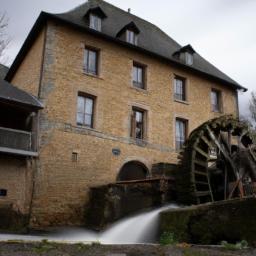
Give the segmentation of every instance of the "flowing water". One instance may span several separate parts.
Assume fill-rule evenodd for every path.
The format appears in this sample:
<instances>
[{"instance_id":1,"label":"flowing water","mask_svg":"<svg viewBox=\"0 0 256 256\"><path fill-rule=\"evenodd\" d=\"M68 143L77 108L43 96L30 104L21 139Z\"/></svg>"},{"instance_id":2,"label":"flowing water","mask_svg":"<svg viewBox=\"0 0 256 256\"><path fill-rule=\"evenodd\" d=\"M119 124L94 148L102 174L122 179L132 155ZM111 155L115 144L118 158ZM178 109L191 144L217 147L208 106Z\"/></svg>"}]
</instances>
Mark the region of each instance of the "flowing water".
<instances>
[{"instance_id":1,"label":"flowing water","mask_svg":"<svg viewBox=\"0 0 256 256\"><path fill-rule=\"evenodd\" d=\"M88 230L81 228L64 228L52 229L42 234L21 235L5 234L0 234L0 241L12 240L39 241L46 239L50 241L75 243L80 242L86 243L95 242L99 242L103 244L126 244L149 243L154 243L156 240L159 224L159 213L165 210L178 208L177 204L171 204L166 206L146 212L138 214L134 216L122 219L112 225L107 229L103 232L99 233Z\"/></svg>"}]
</instances>

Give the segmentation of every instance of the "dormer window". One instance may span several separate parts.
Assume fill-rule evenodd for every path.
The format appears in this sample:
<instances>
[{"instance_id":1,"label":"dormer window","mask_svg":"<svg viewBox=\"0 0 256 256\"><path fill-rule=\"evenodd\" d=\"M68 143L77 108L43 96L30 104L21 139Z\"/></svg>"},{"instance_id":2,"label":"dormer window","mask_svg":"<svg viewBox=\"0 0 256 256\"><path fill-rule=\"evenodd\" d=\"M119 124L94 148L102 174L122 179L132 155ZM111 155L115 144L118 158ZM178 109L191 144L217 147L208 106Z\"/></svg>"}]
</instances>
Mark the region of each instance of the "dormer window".
<instances>
[{"instance_id":1,"label":"dormer window","mask_svg":"<svg viewBox=\"0 0 256 256\"><path fill-rule=\"evenodd\" d=\"M102 22L100 21L102 21L100 17L96 15L91 13L90 16L90 23L89 27L92 29L99 31L101 31L101 26Z\"/></svg>"},{"instance_id":2,"label":"dormer window","mask_svg":"<svg viewBox=\"0 0 256 256\"><path fill-rule=\"evenodd\" d=\"M193 49L191 45L187 45L183 47L182 47L177 51L173 53L173 55L174 57L187 65L193 65L194 61L194 54L196 53L194 49Z\"/></svg>"},{"instance_id":3,"label":"dormer window","mask_svg":"<svg viewBox=\"0 0 256 256\"><path fill-rule=\"evenodd\" d=\"M193 55L191 53L187 52L185 52L185 63L188 65L192 65L193 63Z\"/></svg>"},{"instance_id":4,"label":"dormer window","mask_svg":"<svg viewBox=\"0 0 256 256\"><path fill-rule=\"evenodd\" d=\"M138 41L138 35L134 33L136 32L129 30L127 30L126 33L126 40L127 42L132 44L137 45Z\"/></svg>"},{"instance_id":5,"label":"dormer window","mask_svg":"<svg viewBox=\"0 0 256 256\"><path fill-rule=\"evenodd\" d=\"M138 36L140 32L139 28L138 28L134 22L131 22L125 26L117 33L116 37L126 42L134 45L138 45Z\"/></svg>"},{"instance_id":6,"label":"dormer window","mask_svg":"<svg viewBox=\"0 0 256 256\"><path fill-rule=\"evenodd\" d=\"M89 27L90 28L101 32L102 30L102 21L106 18L108 17L106 15L100 7L96 7L88 10L84 16L84 19L86 23Z\"/></svg>"}]
</instances>

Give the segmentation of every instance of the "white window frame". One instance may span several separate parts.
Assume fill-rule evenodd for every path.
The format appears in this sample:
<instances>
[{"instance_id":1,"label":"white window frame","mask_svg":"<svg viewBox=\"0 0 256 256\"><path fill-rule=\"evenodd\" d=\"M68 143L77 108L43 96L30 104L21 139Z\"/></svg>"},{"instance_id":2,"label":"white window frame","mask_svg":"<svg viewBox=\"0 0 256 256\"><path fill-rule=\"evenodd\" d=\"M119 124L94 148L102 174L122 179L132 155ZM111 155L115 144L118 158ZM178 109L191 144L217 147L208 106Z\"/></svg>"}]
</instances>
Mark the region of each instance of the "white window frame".
<instances>
[{"instance_id":1,"label":"white window frame","mask_svg":"<svg viewBox=\"0 0 256 256\"><path fill-rule=\"evenodd\" d=\"M95 96L94 96L87 94L80 93L78 94L77 103L77 113L76 111L77 116L76 119L77 125L86 126L84 127L94 128L94 123L95 105ZM87 101L91 101L91 108L89 112L87 112L86 107ZM83 109L81 112L79 109L79 100L80 98L83 102ZM82 122L79 121L78 115L83 115ZM90 118L90 123L86 123L86 116Z\"/></svg>"},{"instance_id":2,"label":"white window frame","mask_svg":"<svg viewBox=\"0 0 256 256\"><path fill-rule=\"evenodd\" d=\"M179 152L182 148L187 138L188 134L188 120L183 118L177 117L175 119L175 148L176 152ZM179 136L179 139L177 136L178 132L177 128L177 124L178 122L183 124L184 126L184 133L183 135L185 136Z\"/></svg>"},{"instance_id":3,"label":"white window frame","mask_svg":"<svg viewBox=\"0 0 256 256\"><path fill-rule=\"evenodd\" d=\"M174 79L174 99L180 101L185 101L187 100L186 89L186 78L184 78L180 76L175 76ZM178 84L176 83L180 83L180 87L182 91L183 92L179 93L177 91ZM181 96L181 99L178 97Z\"/></svg>"},{"instance_id":4,"label":"white window frame","mask_svg":"<svg viewBox=\"0 0 256 256\"><path fill-rule=\"evenodd\" d=\"M99 31L101 31L102 25L102 19L98 16L94 14L91 13L90 16L90 22L89 27L92 29Z\"/></svg>"},{"instance_id":5,"label":"white window frame","mask_svg":"<svg viewBox=\"0 0 256 256\"><path fill-rule=\"evenodd\" d=\"M134 31L127 29L126 32L126 40L129 44L130 43L134 45L137 45L138 41L138 36Z\"/></svg>"},{"instance_id":6,"label":"white window frame","mask_svg":"<svg viewBox=\"0 0 256 256\"><path fill-rule=\"evenodd\" d=\"M193 65L193 54L189 53L190 52L185 52L185 61L187 65Z\"/></svg>"},{"instance_id":7,"label":"white window frame","mask_svg":"<svg viewBox=\"0 0 256 256\"><path fill-rule=\"evenodd\" d=\"M84 71L86 74L90 74L96 76L100 75L99 74L99 50L94 49L86 46L84 50L84 60L83 67ZM91 54L95 54L95 62L92 62L94 59L91 58ZM91 64L93 64L94 67L95 65L95 69L90 69Z\"/></svg>"},{"instance_id":8,"label":"white window frame","mask_svg":"<svg viewBox=\"0 0 256 256\"><path fill-rule=\"evenodd\" d=\"M146 88L145 79L146 81L146 70L145 66L142 65L134 62L133 64L133 68L132 72L133 80L132 78L133 85L134 87L145 90ZM137 77L136 78L136 79L133 78ZM140 82L138 81L141 80Z\"/></svg>"},{"instance_id":9,"label":"white window frame","mask_svg":"<svg viewBox=\"0 0 256 256\"><path fill-rule=\"evenodd\" d=\"M220 91L216 89L211 89L211 95L210 93L211 98L210 96L211 100L211 109L213 112L220 113L222 112L222 95L221 91ZM214 104L216 102L213 102L213 93L216 96L217 104L218 105Z\"/></svg>"}]
</instances>

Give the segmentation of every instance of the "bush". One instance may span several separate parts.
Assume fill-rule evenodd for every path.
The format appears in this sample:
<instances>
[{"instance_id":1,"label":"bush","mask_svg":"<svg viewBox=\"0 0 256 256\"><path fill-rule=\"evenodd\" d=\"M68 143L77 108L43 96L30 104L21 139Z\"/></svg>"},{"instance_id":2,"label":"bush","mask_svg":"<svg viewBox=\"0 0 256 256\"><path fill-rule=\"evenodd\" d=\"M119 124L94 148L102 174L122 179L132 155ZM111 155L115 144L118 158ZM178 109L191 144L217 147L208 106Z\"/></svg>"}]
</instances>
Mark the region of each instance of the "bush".
<instances>
[{"instance_id":1,"label":"bush","mask_svg":"<svg viewBox=\"0 0 256 256\"><path fill-rule=\"evenodd\" d=\"M248 242L244 240L243 240L239 242L238 242L235 244L229 243L226 241L222 241L221 244L225 249L230 250L239 250L243 249L248 248Z\"/></svg>"}]
</instances>

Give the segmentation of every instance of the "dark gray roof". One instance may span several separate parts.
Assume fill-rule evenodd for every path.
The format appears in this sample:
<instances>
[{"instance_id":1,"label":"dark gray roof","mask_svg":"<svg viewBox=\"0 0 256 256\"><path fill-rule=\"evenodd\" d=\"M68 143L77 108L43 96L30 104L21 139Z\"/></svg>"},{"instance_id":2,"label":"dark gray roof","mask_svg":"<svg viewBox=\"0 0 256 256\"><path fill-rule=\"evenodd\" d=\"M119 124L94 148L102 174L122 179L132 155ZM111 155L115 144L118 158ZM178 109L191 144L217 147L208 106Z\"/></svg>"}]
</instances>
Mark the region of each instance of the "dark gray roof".
<instances>
[{"instance_id":1,"label":"dark gray roof","mask_svg":"<svg viewBox=\"0 0 256 256\"><path fill-rule=\"evenodd\" d=\"M138 42L138 47L157 55L168 59L175 63L185 66L188 66L183 62L172 55L183 47L154 25L138 17L120 9L102 0L89 0L89 1L68 12L60 14L53 14L57 17L79 26L88 28L88 25L85 21L84 15L92 8L100 7L107 17L102 22L102 33L108 36L115 38L119 31L128 24L132 22L137 26L140 31ZM194 53L194 58L193 65L189 67L189 68L222 80L232 85L238 89L246 89L222 72L202 57L197 53Z\"/></svg>"},{"instance_id":2,"label":"dark gray roof","mask_svg":"<svg viewBox=\"0 0 256 256\"><path fill-rule=\"evenodd\" d=\"M4 64L0 64L0 79L4 79L9 69L8 67L3 65Z\"/></svg>"},{"instance_id":3,"label":"dark gray roof","mask_svg":"<svg viewBox=\"0 0 256 256\"><path fill-rule=\"evenodd\" d=\"M6 81L2 79L0 79L0 101L9 102L16 103L14 104L19 104L39 109L43 108L43 106L42 104L37 98L30 94L12 85Z\"/></svg>"}]
</instances>

